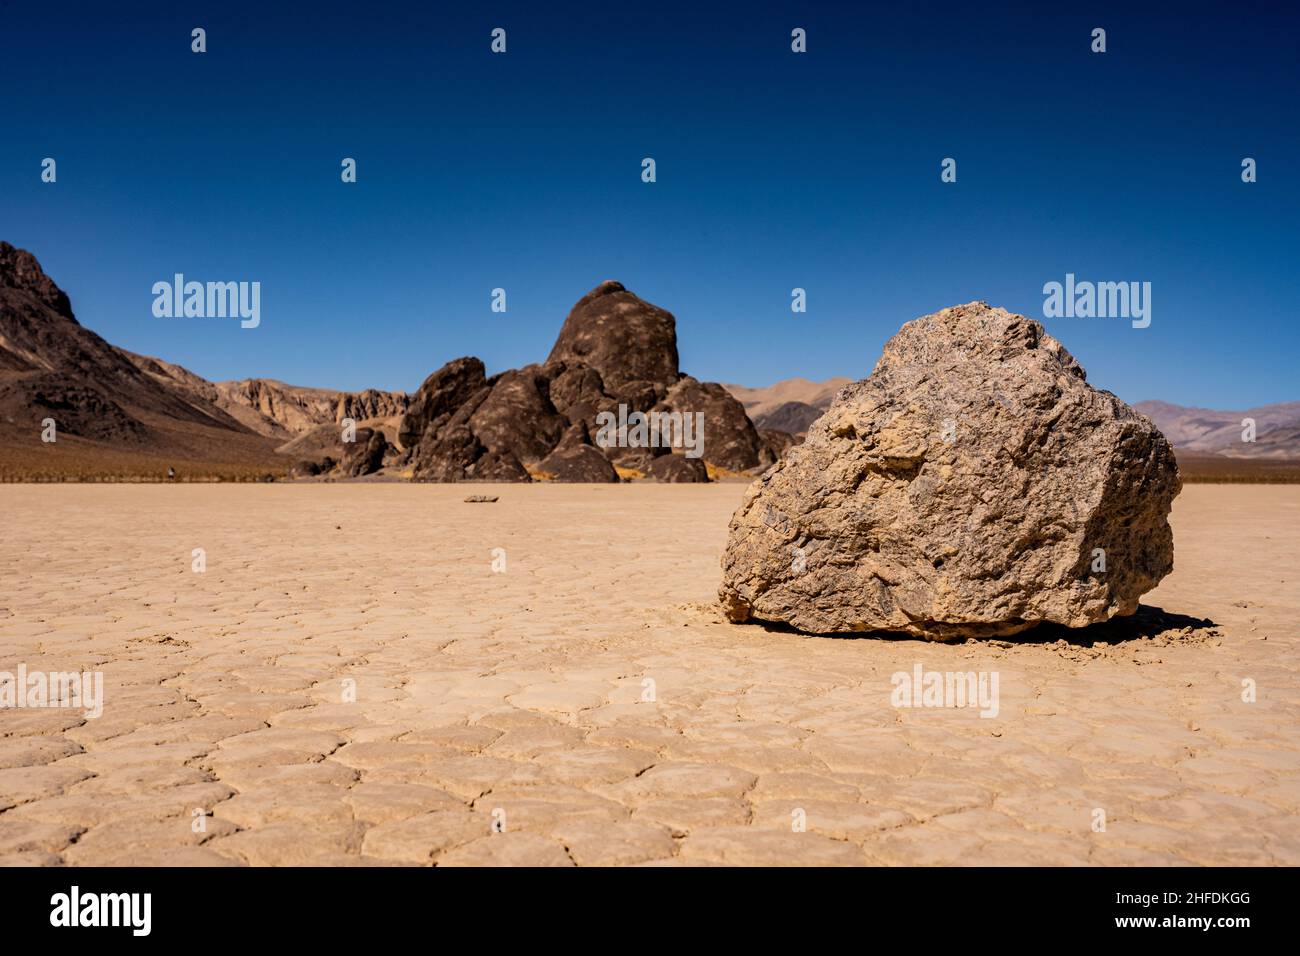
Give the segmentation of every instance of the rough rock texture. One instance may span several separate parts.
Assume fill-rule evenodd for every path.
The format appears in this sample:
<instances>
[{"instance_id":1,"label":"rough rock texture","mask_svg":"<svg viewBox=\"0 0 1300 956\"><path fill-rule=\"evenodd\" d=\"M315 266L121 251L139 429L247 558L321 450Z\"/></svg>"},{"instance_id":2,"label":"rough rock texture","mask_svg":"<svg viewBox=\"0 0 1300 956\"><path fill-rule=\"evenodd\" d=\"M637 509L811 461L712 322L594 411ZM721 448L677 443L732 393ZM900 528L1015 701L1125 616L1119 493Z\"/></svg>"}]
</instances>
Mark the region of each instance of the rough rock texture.
<instances>
[{"instance_id":1,"label":"rough rock texture","mask_svg":"<svg viewBox=\"0 0 1300 956\"><path fill-rule=\"evenodd\" d=\"M445 427L431 444L422 443L417 451L413 473L416 480L440 482L479 481L527 482L532 480L521 463L510 453L499 454L490 452L476 437L467 425L458 424Z\"/></svg>"},{"instance_id":2,"label":"rough rock texture","mask_svg":"<svg viewBox=\"0 0 1300 956\"><path fill-rule=\"evenodd\" d=\"M445 482L466 481L531 481L528 473L513 451L503 447L491 448L471 426L471 420L486 403L505 376L486 378L483 363L475 357L463 357L450 362L428 377L414 396L399 426L398 437L416 480ZM486 419L485 433L500 438L511 433L505 410L509 403L509 396L503 394Z\"/></svg>"},{"instance_id":3,"label":"rough rock texture","mask_svg":"<svg viewBox=\"0 0 1300 956\"><path fill-rule=\"evenodd\" d=\"M655 410L688 414L702 412L704 416L703 458L732 471L743 471L771 465L776 458L761 439L741 404L722 385L715 383L702 383L690 376L683 376L671 389Z\"/></svg>"},{"instance_id":4,"label":"rough rock texture","mask_svg":"<svg viewBox=\"0 0 1300 956\"><path fill-rule=\"evenodd\" d=\"M7 242L0 242L0 288L11 289L28 294L40 304L75 323L75 319L69 298L44 272L36 258L28 251L16 248Z\"/></svg>"},{"instance_id":5,"label":"rough rock texture","mask_svg":"<svg viewBox=\"0 0 1300 956\"><path fill-rule=\"evenodd\" d=\"M413 447L424 435L430 424L441 425L476 393L486 386L485 367L480 359L473 357L464 357L449 362L427 378L413 397L399 427L398 442L404 448Z\"/></svg>"},{"instance_id":6,"label":"rough rock texture","mask_svg":"<svg viewBox=\"0 0 1300 956\"><path fill-rule=\"evenodd\" d=\"M356 441L345 444L345 456L340 469L346 477L359 477L379 471L383 464L383 460L390 447L381 430L364 428L357 431Z\"/></svg>"},{"instance_id":7,"label":"rough rock texture","mask_svg":"<svg viewBox=\"0 0 1300 956\"><path fill-rule=\"evenodd\" d=\"M548 481L618 481L616 466L668 481L708 480L705 464L649 466L655 458L669 456L670 448L635 437L635 424L618 445L597 446L604 414L624 422L654 410L705 415L703 459L730 471L755 473L774 462L776 455L757 434L742 405L721 385L700 382L679 372L674 316L612 282L605 282L581 298L571 310L546 361L486 378L481 361L471 358L458 359L431 375L412 398L398 429L398 441L410 460L415 480L440 481L483 480L486 473L501 476L496 480L525 480L529 474ZM491 462L476 464L482 456L492 456Z\"/></svg>"},{"instance_id":8,"label":"rough rock texture","mask_svg":"<svg viewBox=\"0 0 1300 956\"><path fill-rule=\"evenodd\" d=\"M601 450L618 468L627 469L647 475L651 475L651 467L658 457L668 457L672 454L669 449L660 447L642 448L629 448L610 447Z\"/></svg>"},{"instance_id":9,"label":"rough rock texture","mask_svg":"<svg viewBox=\"0 0 1300 956\"><path fill-rule=\"evenodd\" d=\"M670 387L679 376L675 321L671 314L641 299L616 281L606 281L581 298L569 312L547 362L563 361L585 364L599 373L609 394L617 396L626 384L638 381Z\"/></svg>"},{"instance_id":10,"label":"rough rock texture","mask_svg":"<svg viewBox=\"0 0 1300 956\"><path fill-rule=\"evenodd\" d=\"M707 483L709 479L707 467L702 459L691 459L681 455L668 454L652 459L647 466L646 473L660 482L675 483Z\"/></svg>"},{"instance_id":11,"label":"rough rock texture","mask_svg":"<svg viewBox=\"0 0 1300 956\"><path fill-rule=\"evenodd\" d=\"M572 423L582 422L590 434L598 431L597 414L607 411L617 414L617 399L605 394L603 381L597 371L584 365L557 362L547 364L544 368L549 381L549 398L556 411Z\"/></svg>"},{"instance_id":12,"label":"rough rock texture","mask_svg":"<svg viewBox=\"0 0 1300 956\"><path fill-rule=\"evenodd\" d=\"M402 415L408 407L409 399L405 394L369 389L354 393L340 393L338 397L335 421L339 422L346 418L350 418L356 421Z\"/></svg>"},{"instance_id":13,"label":"rough rock texture","mask_svg":"<svg viewBox=\"0 0 1300 956\"><path fill-rule=\"evenodd\" d=\"M912 321L888 342L871 378L845 388L799 446L751 486L731 523L720 598L729 619L781 621L812 632L892 630L939 640L1014 634L1044 620L1076 627L1135 612L1140 597L1172 570L1172 536L1167 517L1181 484L1171 446L1152 424L1113 395L1087 385L1083 368L1036 321L973 302ZM1095 570L1097 549L1104 551L1105 571Z\"/></svg>"},{"instance_id":14,"label":"rough rock texture","mask_svg":"<svg viewBox=\"0 0 1300 956\"><path fill-rule=\"evenodd\" d=\"M542 368L535 364L503 373L493 386L490 393L469 419L470 428L487 449L498 454L510 454L525 464L536 463L546 456L559 442L569 424L567 420L556 411L549 398L549 383Z\"/></svg>"},{"instance_id":15,"label":"rough rock texture","mask_svg":"<svg viewBox=\"0 0 1300 956\"><path fill-rule=\"evenodd\" d=\"M581 420L570 427L558 446L538 466L539 471L551 476L551 480L563 482L594 483L619 482L619 476L614 467L601 451L592 445L585 425Z\"/></svg>"}]
</instances>

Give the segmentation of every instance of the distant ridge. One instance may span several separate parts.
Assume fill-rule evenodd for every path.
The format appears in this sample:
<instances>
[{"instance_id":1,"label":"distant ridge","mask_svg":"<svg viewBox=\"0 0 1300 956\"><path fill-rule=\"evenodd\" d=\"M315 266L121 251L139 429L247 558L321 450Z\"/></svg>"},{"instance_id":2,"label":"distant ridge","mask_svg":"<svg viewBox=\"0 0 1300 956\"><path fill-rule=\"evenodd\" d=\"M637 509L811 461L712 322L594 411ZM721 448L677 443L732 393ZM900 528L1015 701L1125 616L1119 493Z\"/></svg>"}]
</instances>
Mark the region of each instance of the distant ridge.
<instances>
[{"instance_id":1,"label":"distant ridge","mask_svg":"<svg viewBox=\"0 0 1300 956\"><path fill-rule=\"evenodd\" d=\"M177 364L117 348L78 322L69 299L30 253L0 240L0 479L158 478L174 466L180 477L261 477L284 473L298 458L341 460L338 424L345 419L382 433L394 448L411 447L400 438L418 396L371 389L355 393L293 385L267 378L211 382ZM528 370L574 367L554 392L547 378L538 394L542 407L558 400L589 428L568 438L565 447L588 444L596 405L609 401L647 408L675 393L680 406L711 408L711 429L723 423L720 465L730 472L754 471L796 443L851 379L842 376L819 382L796 376L763 388L699 383L679 372L671 315L632 334L626 316L661 312L610 281L592 290L574 308L546 365L512 372L511 384ZM1300 402L1278 403L1240 411L1221 411L1146 400L1136 404L1174 444L1186 480L1300 481ZM524 420L504 386L497 423L477 417L489 447ZM57 443L41 442L42 422L52 418L57 424ZM1254 420L1255 441L1243 441L1243 419ZM609 395L586 378L607 375ZM559 449L559 433L544 437L547 451ZM608 299L623 309L615 314L595 307Z\"/></svg>"},{"instance_id":2,"label":"distant ridge","mask_svg":"<svg viewBox=\"0 0 1300 956\"><path fill-rule=\"evenodd\" d=\"M800 377L793 377L762 388L754 388L731 384L723 386L741 403L758 428L777 430L801 435L829 406L839 389L853 381L847 377L838 377L819 382Z\"/></svg>"},{"instance_id":3,"label":"distant ridge","mask_svg":"<svg viewBox=\"0 0 1300 956\"><path fill-rule=\"evenodd\" d=\"M0 477L95 478L161 477L173 466L180 477L259 477L282 472L289 462L276 453L276 447L314 428L346 418L397 418L407 405L405 394L373 391L350 393L298 388L267 380L212 383L178 365L117 348L78 322L68 296L46 275L33 254L0 240ZM55 442L42 441L43 421L55 420Z\"/></svg>"},{"instance_id":4,"label":"distant ridge","mask_svg":"<svg viewBox=\"0 0 1300 956\"><path fill-rule=\"evenodd\" d=\"M1149 417L1174 446L1185 482L1300 482L1300 402L1278 403L1240 411L1221 411L1157 401L1142 401L1132 407ZM812 422L822 415L839 389L853 380L840 377L818 382L803 378L790 378L767 387L725 386L744 406L758 428L769 434L776 432L786 433L796 444ZM1256 432L1254 443L1242 441L1243 419L1254 419Z\"/></svg>"},{"instance_id":5,"label":"distant ridge","mask_svg":"<svg viewBox=\"0 0 1300 956\"><path fill-rule=\"evenodd\" d=\"M1300 459L1300 402L1278 403L1240 411L1220 411L1194 407L1186 407L1158 401L1145 401L1135 404L1134 408L1151 418L1177 449L1201 454L1246 459ZM1243 419L1252 419L1255 425L1255 442L1243 441Z\"/></svg>"}]
</instances>

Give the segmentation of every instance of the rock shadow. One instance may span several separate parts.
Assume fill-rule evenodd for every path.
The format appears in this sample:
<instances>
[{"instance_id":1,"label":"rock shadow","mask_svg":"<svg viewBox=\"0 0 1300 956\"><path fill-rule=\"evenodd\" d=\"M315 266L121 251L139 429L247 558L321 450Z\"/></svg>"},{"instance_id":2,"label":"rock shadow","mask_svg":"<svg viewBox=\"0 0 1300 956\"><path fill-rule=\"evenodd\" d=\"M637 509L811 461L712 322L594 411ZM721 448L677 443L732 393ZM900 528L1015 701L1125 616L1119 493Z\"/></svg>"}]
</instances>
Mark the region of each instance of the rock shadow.
<instances>
[{"instance_id":1,"label":"rock shadow","mask_svg":"<svg viewBox=\"0 0 1300 956\"><path fill-rule=\"evenodd\" d=\"M1159 607L1143 604L1133 615L1115 618L1081 628L1071 628L1057 623L1043 623L1018 634L996 638L973 638L942 642L935 642L903 632L884 631L819 633L802 631L786 623L751 620L747 625L759 627L769 632L822 638L848 640L920 641L926 643L985 643L999 646L1055 644L1061 642L1077 647L1109 646L1162 638L1164 643L1176 643L1201 639L1217 635L1217 623L1210 619L1170 612Z\"/></svg>"},{"instance_id":2,"label":"rock shadow","mask_svg":"<svg viewBox=\"0 0 1300 956\"><path fill-rule=\"evenodd\" d=\"M1056 623L1044 623L1024 632L1004 639L1009 644L1052 644L1062 641L1075 647L1110 646L1132 642L1164 638L1165 643L1174 643L1209 636L1218 625L1211 619L1166 611L1160 607L1142 604L1133 615L1115 618L1080 628L1070 628Z\"/></svg>"}]
</instances>

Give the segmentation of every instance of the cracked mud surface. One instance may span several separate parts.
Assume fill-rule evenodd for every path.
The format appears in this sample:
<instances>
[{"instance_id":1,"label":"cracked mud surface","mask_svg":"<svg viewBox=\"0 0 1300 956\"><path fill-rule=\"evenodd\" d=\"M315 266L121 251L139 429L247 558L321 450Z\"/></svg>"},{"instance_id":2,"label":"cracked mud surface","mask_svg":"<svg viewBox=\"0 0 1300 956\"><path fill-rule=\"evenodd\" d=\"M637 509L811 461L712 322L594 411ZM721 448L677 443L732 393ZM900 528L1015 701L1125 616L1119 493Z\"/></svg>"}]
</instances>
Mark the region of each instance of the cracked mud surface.
<instances>
[{"instance_id":1,"label":"cracked mud surface","mask_svg":"<svg viewBox=\"0 0 1300 956\"><path fill-rule=\"evenodd\" d=\"M83 486L6 486L0 564L0 671L103 671L106 703L99 719L69 709L0 709L0 862L13 865L940 864L1300 864L1300 571L1300 486L1188 486L1174 504L1175 569L1132 621L993 642L939 645L917 640L823 637L727 623L713 604L727 524L744 486L503 486L494 505L466 505L459 486ZM997 671L1000 711L891 707L892 673L926 671ZM207 572L193 573L191 550L205 548ZM494 574L492 548L506 549L506 571ZM1255 681L1257 702L1242 701L1242 679Z\"/></svg>"}]
</instances>

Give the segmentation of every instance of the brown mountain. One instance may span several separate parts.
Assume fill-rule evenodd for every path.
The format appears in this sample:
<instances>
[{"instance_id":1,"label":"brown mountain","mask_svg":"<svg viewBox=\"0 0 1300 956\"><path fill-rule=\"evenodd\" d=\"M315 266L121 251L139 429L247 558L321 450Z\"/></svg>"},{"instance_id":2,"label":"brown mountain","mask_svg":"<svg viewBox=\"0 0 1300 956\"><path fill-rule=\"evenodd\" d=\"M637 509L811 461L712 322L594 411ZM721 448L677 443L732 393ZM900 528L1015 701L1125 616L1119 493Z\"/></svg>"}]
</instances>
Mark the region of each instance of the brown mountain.
<instances>
[{"instance_id":1,"label":"brown mountain","mask_svg":"<svg viewBox=\"0 0 1300 956\"><path fill-rule=\"evenodd\" d=\"M802 434L829 406L839 389L853 381L846 377L835 377L822 382L798 377L784 380L763 388L756 388L737 385L725 385L726 389L743 404L747 413L758 428L782 431L794 435Z\"/></svg>"},{"instance_id":2,"label":"brown mountain","mask_svg":"<svg viewBox=\"0 0 1300 956\"><path fill-rule=\"evenodd\" d=\"M275 452L276 447L326 423L352 416L358 420L395 419L406 409L405 394L377 392L350 393L298 388L267 380L212 383L177 365L117 348L77 322L68 296L44 273L34 255L0 241L0 477L158 477L174 466L180 477L253 477L284 472L289 461ZM46 421L54 421L54 442L42 441Z\"/></svg>"},{"instance_id":3,"label":"brown mountain","mask_svg":"<svg viewBox=\"0 0 1300 956\"><path fill-rule=\"evenodd\" d=\"M77 322L67 295L48 277L31 254L0 241L0 474L83 476L161 474L169 467L225 474L257 474L280 464L268 442L218 407L192 394L168 387L145 372L126 355ZM42 441L48 419L54 421L54 442Z\"/></svg>"},{"instance_id":4,"label":"brown mountain","mask_svg":"<svg viewBox=\"0 0 1300 956\"><path fill-rule=\"evenodd\" d=\"M1179 450L1200 454L1246 459L1300 459L1300 402L1279 403L1240 411L1221 411L1192 407L1185 407L1157 401L1138 402L1134 407L1151 419ZM1255 442L1243 441L1244 419L1252 419L1255 424Z\"/></svg>"},{"instance_id":5,"label":"brown mountain","mask_svg":"<svg viewBox=\"0 0 1300 956\"><path fill-rule=\"evenodd\" d=\"M180 366L155 358L137 355L121 350L138 367L167 387L179 389L219 408L250 429L275 441L281 446L323 426L333 428L348 417L359 423L392 420L393 426L410 404L406 393L368 389L358 393L291 385L272 379L258 378L230 381L210 382Z\"/></svg>"}]
</instances>

